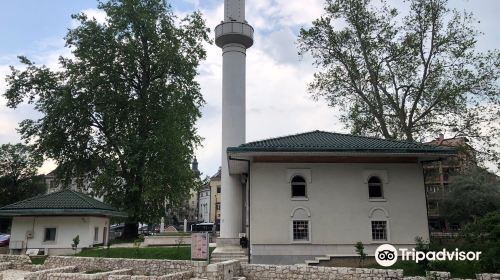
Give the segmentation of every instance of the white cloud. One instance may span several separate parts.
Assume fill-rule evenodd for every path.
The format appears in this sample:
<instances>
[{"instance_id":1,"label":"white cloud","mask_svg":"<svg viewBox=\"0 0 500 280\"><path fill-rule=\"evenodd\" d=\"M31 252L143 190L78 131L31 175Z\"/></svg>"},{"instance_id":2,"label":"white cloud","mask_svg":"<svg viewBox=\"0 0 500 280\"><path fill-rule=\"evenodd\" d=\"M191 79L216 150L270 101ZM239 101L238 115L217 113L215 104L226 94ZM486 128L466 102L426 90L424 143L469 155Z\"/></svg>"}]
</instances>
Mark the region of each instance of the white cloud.
<instances>
[{"instance_id":1,"label":"white cloud","mask_svg":"<svg viewBox=\"0 0 500 280\"><path fill-rule=\"evenodd\" d=\"M88 19L94 19L99 23L105 23L107 20L107 15L103 10L95 9L85 9L80 12L86 15ZM72 20L71 25L72 29L80 25L79 21L75 20Z\"/></svg>"}]
</instances>

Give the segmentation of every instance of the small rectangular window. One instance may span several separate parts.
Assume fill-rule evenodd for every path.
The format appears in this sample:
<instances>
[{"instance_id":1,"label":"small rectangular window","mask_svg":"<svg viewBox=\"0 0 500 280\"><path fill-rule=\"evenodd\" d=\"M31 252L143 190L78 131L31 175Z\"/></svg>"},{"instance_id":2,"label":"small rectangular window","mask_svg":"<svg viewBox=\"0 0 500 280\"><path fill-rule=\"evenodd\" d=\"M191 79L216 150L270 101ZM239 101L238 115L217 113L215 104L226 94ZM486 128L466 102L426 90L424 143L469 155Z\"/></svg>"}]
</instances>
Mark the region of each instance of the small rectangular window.
<instances>
[{"instance_id":1,"label":"small rectangular window","mask_svg":"<svg viewBox=\"0 0 500 280\"><path fill-rule=\"evenodd\" d=\"M56 239L56 228L46 228L45 230L44 241L55 241Z\"/></svg>"},{"instance_id":2,"label":"small rectangular window","mask_svg":"<svg viewBox=\"0 0 500 280\"><path fill-rule=\"evenodd\" d=\"M387 239L387 222L385 221L373 221L371 222L372 228L372 240L377 241L386 241Z\"/></svg>"},{"instance_id":3,"label":"small rectangular window","mask_svg":"<svg viewBox=\"0 0 500 280\"><path fill-rule=\"evenodd\" d=\"M293 223L293 241L309 241L309 221L299 220L294 220Z\"/></svg>"},{"instance_id":4,"label":"small rectangular window","mask_svg":"<svg viewBox=\"0 0 500 280\"><path fill-rule=\"evenodd\" d=\"M216 203L216 210L220 210L221 209L220 205L221 207L220 203Z\"/></svg>"},{"instance_id":5,"label":"small rectangular window","mask_svg":"<svg viewBox=\"0 0 500 280\"><path fill-rule=\"evenodd\" d=\"M221 188L219 185L217 188L217 193L221 193Z\"/></svg>"},{"instance_id":6,"label":"small rectangular window","mask_svg":"<svg viewBox=\"0 0 500 280\"><path fill-rule=\"evenodd\" d=\"M99 227L95 227L94 230L94 241L97 242L98 242L99 232Z\"/></svg>"}]
</instances>

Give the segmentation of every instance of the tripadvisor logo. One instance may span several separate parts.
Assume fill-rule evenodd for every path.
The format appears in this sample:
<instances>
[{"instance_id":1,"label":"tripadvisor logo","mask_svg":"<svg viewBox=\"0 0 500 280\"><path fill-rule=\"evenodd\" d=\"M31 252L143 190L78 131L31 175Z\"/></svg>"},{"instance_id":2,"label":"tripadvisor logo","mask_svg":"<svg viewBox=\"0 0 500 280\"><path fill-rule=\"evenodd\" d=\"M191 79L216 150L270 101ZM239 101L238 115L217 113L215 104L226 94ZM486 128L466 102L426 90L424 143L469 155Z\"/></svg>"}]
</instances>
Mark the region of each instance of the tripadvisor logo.
<instances>
[{"instance_id":1,"label":"tripadvisor logo","mask_svg":"<svg viewBox=\"0 0 500 280\"><path fill-rule=\"evenodd\" d=\"M379 246L376 250L375 254L375 258L378 264L384 267L387 267L391 266L396 263L396 262L398 258L398 253L395 247L389 244L384 244Z\"/></svg>"},{"instance_id":2,"label":"tripadvisor logo","mask_svg":"<svg viewBox=\"0 0 500 280\"><path fill-rule=\"evenodd\" d=\"M470 252L459 251L459 249L455 249L454 251L448 251L444 249L440 251L430 251L426 252L413 249L410 250L405 248L396 249L395 247L389 244L383 244L378 247L375 252L375 259L378 264L382 266L387 267L391 266L396 263L399 254L401 261L414 261L417 263L424 260L431 261L439 260L438 261L450 260L459 261L478 261L481 254L482 253L478 251L474 252L470 251Z\"/></svg>"}]
</instances>

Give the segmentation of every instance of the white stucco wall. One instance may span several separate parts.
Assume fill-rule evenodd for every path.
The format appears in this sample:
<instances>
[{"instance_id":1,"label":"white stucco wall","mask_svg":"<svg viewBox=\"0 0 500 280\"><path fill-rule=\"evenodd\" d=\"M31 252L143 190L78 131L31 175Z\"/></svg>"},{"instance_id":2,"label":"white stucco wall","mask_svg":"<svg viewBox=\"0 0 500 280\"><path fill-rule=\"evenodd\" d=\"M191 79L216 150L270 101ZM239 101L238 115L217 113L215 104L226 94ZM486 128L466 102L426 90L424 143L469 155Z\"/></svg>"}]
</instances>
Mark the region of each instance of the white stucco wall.
<instances>
[{"instance_id":1,"label":"white stucco wall","mask_svg":"<svg viewBox=\"0 0 500 280\"><path fill-rule=\"evenodd\" d=\"M294 164L272 163L253 163L251 171L251 238L253 255L324 255L328 254L347 255L354 255L354 244L358 241L363 242L370 255L380 243L388 243L405 247L413 245L415 236L428 237L428 231L424 185L421 164L356 164L342 163ZM309 218L301 209L299 214L310 219L311 233L310 242L305 244L294 244L291 239L291 212L298 207L302 207L311 213ZM308 182L307 187L308 200L296 201L291 199L290 175L302 173ZM365 178L371 174L378 175L384 182L384 201L370 201L368 194L368 186ZM376 220L387 219L389 240L383 242L372 242L370 212Z\"/></svg>"},{"instance_id":2,"label":"white stucco wall","mask_svg":"<svg viewBox=\"0 0 500 280\"><path fill-rule=\"evenodd\" d=\"M210 191L208 190L204 190L200 192L199 204L199 208L198 210L199 216L198 221L206 223L210 222L210 205L211 207L210 198Z\"/></svg>"},{"instance_id":3,"label":"white stucco wall","mask_svg":"<svg viewBox=\"0 0 500 280\"><path fill-rule=\"evenodd\" d=\"M90 217L86 216L80 217L14 217L12 221L11 238L11 249L16 241L24 241L24 248L31 249L48 249L49 255L60 250L58 249L71 249L72 239L78 235L80 238L79 248L90 247L95 244L104 243L104 234L103 236L104 226L109 232L109 219L104 217ZM44 241L45 228L56 228L56 241ZM94 231L95 227L99 227L98 240L94 241ZM33 237L28 239L26 235L28 231L33 231Z\"/></svg>"}]
</instances>

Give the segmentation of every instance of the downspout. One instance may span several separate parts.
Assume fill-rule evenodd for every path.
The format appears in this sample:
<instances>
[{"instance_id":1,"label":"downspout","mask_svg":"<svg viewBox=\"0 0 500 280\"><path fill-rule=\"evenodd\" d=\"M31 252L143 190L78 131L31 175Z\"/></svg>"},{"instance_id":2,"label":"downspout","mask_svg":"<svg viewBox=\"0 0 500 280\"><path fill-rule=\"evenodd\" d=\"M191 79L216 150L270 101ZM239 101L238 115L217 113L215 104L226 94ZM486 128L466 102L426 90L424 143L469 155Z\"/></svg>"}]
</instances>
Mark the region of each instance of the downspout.
<instances>
[{"instance_id":1,"label":"downspout","mask_svg":"<svg viewBox=\"0 0 500 280\"><path fill-rule=\"evenodd\" d=\"M250 189L251 183L251 175L250 160L234 158L230 156L229 155L229 160L242 161L247 163L247 198L248 222L247 220L248 228L248 233L247 237L248 241L248 262L250 265L251 261L251 243L250 239L251 231L251 194L251 187Z\"/></svg>"}]
</instances>

